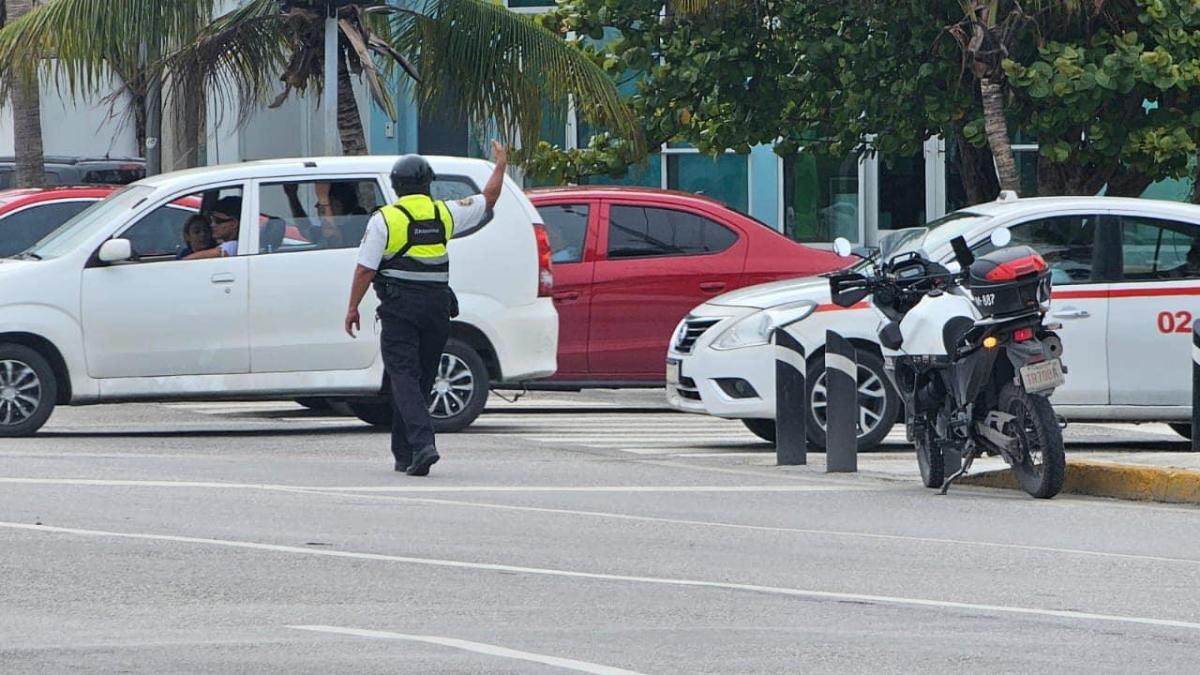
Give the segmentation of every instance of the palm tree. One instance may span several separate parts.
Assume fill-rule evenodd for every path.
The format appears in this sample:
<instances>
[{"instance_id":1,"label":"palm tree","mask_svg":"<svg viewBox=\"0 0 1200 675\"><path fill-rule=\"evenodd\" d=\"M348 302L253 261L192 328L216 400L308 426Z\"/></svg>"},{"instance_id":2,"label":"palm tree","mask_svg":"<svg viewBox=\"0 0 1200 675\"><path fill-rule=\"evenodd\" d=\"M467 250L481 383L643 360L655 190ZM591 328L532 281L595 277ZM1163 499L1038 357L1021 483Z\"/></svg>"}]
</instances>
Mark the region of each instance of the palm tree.
<instances>
[{"instance_id":1,"label":"palm tree","mask_svg":"<svg viewBox=\"0 0 1200 675\"><path fill-rule=\"evenodd\" d=\"M418 0L401 9L381 0L252 0L209 23L218 0L106 0L53 0L0 32L0 62L35 69L38 59L53 56L69 91L94 90L118 57L125 64L136 58L139 44L150 44L152 53L164 55L154 68L168 83L168 97L178 103L195 98L202 87L223 99L239 101L243 123L253 113L254 103L282 104L292 92L324 91L324 19L335 11L338 29L337 68L338 128L344 154L366 153L361 115L352 93L353 77L365 79L374 101L395 120L397 112L390 89L390 75L398 68L417 81L420 100L449 100L475 124L493 123L515 135L526 149L536 145L546 103L565 100L570 93L590 120L605 125L639 149L644 147L637 121L603 71L581 53L529 19L485 0Z\"/></svg>"},{"instance_id":2,"label":"palm tree","mask_svg":"<svg viewBox=\"0 0 1200 675\"><path fill-rule=\"evenodd\" d=\"M1005 111L1006 81L1003 63L1026 27L1044 17L1046 13L1056 11L1068 16L1076 14L1083 7L1081 0L959 0L964 19L947 28L963 51L964 66L968 67L978 82L986 134L995 162L1000 189L1019 192L1020 181L1012 148ZM1106 0L1089 0L1090 10L1097 13L1101 11Z\"/></svg>"},{"instance_id":3,"label":"palm tree","mask_svg":"<svg viewBox=\"0 0 1200 675\"><path fill-rule=\"evenodd\" d=\"M39 187L44 185L44 166L39 83L37 71L31 73L14 74L12 81L8 83L12 105L16 178L15 185L19 187ZM9 20L17 20L32 9L32 0L6 0L0 8L3 13L0 24L7 24Z\"/></svg>"}]
</instances>

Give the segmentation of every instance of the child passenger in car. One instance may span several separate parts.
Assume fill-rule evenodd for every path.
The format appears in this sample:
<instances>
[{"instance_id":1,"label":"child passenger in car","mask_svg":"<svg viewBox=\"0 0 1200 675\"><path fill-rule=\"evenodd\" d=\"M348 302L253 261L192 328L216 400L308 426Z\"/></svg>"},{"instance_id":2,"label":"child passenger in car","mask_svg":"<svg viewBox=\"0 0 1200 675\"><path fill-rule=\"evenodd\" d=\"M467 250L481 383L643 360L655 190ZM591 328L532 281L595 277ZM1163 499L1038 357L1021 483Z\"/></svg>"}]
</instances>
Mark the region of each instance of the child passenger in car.
<instances>
[{"instance_id":1,"label":"child passenger in car","mask_svg":"<svg viewBox=\"0 0 1200 675\"><path fill-rule=\"evenodd\" d=\"M211 224L207 216L200 214L195 214L188 218L184 223L182 235L184 246L176 254L176 259L182 259L196 252L214 248L217 244L214 238Z\"/></svg>"}]
</instances>

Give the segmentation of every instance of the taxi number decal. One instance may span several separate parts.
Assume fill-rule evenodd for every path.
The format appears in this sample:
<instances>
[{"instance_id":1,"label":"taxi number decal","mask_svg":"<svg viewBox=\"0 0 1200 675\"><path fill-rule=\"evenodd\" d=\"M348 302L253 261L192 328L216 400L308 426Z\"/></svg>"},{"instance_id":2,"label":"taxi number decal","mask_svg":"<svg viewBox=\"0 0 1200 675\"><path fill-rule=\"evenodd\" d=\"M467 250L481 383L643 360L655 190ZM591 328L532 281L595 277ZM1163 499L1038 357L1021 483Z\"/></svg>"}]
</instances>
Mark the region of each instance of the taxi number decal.
<instances>
[{"instance_id":1,"label":"taxi number decal","mask_svg":"<svg viewBox=\"0 0 1200 675\"><path fill-rule=\"evenodd\" d=\"M1163 334L1180 333L1190 333L1192 329L1193 316L1191 312L1187 311L1178 311L1174 312L1160 312L1157 317L1157 325L1159 332Z\"/></svg>"}]
</instances>

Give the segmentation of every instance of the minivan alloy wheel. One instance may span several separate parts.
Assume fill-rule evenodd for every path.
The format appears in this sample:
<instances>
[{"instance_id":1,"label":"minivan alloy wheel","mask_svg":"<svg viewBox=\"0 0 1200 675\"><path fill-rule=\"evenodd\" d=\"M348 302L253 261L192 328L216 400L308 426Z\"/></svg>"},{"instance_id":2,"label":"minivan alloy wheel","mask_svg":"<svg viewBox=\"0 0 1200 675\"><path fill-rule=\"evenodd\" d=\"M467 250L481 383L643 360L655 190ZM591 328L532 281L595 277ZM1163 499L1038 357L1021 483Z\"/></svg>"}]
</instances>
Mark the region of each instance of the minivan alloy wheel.
<instances>
[{"instance_id":1,"label":"minivan alloy wheel","mask_svg":"<svg viewBox=\"0 0 1200 675\"><path fill-rule=\"evenodd\" d=\"M449 418L462 412L469 404L474 393L475 377L470 368L463 360L453 354L443 353L433 387L430 411L432 417L442 419Z\"/></svg>"},{"instance_id":2,"label":"minivan alloy wheel","mask_svg":"<svg viewBox=\"0 0 1200 675\"><path fill-rule=\"evenodd\" d=\"M37 410L41 401L43 386L35 370L24 362L13 360L0 361L0 424L12 425L24 422L30 418Z\"/></svg>"}]
</instances>

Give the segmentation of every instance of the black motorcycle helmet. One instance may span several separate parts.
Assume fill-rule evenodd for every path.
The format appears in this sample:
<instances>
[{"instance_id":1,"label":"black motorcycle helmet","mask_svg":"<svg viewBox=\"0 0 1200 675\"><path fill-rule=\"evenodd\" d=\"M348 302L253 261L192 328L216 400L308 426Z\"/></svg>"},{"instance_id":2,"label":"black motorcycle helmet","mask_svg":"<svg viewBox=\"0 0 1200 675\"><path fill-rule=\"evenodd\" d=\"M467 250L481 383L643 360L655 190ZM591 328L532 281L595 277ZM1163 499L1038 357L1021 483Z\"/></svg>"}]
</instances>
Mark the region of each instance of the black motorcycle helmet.
<instances>
[{"instance_id":1,"label":"black motorcycle helmet","mask_svg":"<svg viewBox=\"0 0 1200 675\"><path fill-rule=\"evenodd\" d=\"M431 166L423 157L413 154L407 154L397 159L393 166L390 176L393 188L398 196L402 196L414 194L430 194L430 186L435 176Z\"/></svg>"}]
</instances>

